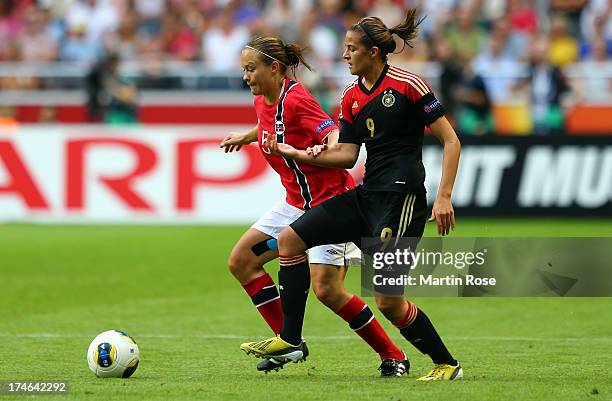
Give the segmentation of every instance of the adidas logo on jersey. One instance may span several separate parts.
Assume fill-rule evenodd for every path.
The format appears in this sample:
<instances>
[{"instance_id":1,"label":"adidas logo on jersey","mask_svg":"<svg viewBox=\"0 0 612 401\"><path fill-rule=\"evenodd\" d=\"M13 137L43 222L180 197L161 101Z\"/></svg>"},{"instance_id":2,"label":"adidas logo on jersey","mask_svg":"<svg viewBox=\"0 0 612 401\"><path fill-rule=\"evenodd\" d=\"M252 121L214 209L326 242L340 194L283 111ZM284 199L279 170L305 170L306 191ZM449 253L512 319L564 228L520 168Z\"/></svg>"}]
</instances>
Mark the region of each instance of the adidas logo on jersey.
<instances>
[{"instance_id":1,"label":"adidas logo on jersey","mask_svg":"<svg viewBox=\"0 0 612 401\"><path fill-rule=\"evenodd\" d=\"M352 106L352 109L355 109L359 107L358 102L355 100Z\"/></svg>"},{"instance_id":2,"label":"adidas logo on jersey","mask_svg":"<svg viewBox=\"0 0 612 401\"><path fill-rule=\"evenodd\" d=\"M325 252L332 255L339 255L339 252L332 248L328 249Z\"/></svg>"}]
</instances>

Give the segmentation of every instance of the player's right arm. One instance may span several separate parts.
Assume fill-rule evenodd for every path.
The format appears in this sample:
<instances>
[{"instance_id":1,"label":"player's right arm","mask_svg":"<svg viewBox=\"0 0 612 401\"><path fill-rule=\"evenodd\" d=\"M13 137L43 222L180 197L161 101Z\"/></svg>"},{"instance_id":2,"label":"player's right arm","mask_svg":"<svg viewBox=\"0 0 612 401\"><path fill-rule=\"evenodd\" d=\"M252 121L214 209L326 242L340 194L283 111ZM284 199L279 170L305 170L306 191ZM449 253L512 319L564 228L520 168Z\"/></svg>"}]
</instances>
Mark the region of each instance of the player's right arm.
<instances>
[{"instance_id":1,"label":"player's right arm","mask_svg":"<svg viewBox=\"0 0 612 401\"><path fill-rule=\"evenodd\" d=\"M258 141L258 124L250 130L244 133L235 132L231 132L221 141L220 147L225 149L225 153L235 151L239 151L243 145Z\"/></svg>"},{"instance_id":2,"label":"player's right arm","mask_svg":"<svg viewBox=\"0 0 612 401\"><path fill-rule=\"evenodd\" d=\"M331 167L348 169L354 166L358 158L360 145L349 143L335 143L319 145L305 150L299 150L287 144L277 142L276 137L272 137L268 143L269 149L274 153L301 162L323 167Z\"/></svg>"}]
</instances>

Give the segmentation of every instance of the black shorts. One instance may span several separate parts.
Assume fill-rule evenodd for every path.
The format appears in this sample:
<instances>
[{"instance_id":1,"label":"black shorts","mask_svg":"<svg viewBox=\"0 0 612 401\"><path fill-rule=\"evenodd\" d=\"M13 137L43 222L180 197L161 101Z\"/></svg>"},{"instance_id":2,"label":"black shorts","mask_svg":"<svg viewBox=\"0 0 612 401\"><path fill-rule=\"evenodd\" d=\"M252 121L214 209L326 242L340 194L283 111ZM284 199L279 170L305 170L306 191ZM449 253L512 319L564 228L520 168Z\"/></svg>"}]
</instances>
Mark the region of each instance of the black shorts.
<instances>
[{"instance_id":1,"label":"black shorts","mask_svg":"<svg viewBox=\"0 0 612 401\"><path fill-rule=\"evenodd\" d=\"M361 185L351 190L334 197L328 200L307 212L290 225L306 244L310 248L318 245L349 242L353 242L366 253L370 252L361 243L361 238L380 238L380 244L395 242L397 238L422 238L427 216L426 194L414 194L395 192L372 191L364 190Z\"/></svg>"},{"instance_id":2,"label":"black shorts","mask_svg":"<svg viewBox=\"0 0 612 401\"><path fill-rule=\"evenodd\" d=\"M307 212L290 225L309 248L324 244L354 242L362 251L362 294L369 294L373 291L376 293L391 296L400 296L404 294L404 284L387 284L408 276L412 260L376 267L374 260L383 253L394 253L398 250L403 251L407 249L415 251L423 232L427 217L426 194L414 194L394 192L369 191L359 187L332 198Z\"/></svg>"}]
</instances>

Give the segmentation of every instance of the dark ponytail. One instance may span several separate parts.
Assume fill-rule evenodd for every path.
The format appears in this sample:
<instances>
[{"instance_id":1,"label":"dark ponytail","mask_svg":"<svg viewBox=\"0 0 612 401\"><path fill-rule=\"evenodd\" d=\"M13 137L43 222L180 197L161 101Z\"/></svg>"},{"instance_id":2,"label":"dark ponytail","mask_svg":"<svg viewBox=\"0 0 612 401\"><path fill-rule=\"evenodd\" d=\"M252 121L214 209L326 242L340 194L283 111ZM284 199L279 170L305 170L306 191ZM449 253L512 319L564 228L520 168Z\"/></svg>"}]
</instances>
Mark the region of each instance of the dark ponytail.
<instances>
[{"instance_id":1,"label":"dark ponytail","mask_svg":"<svg viewBox=\"0 0 612 401\"><path fill-rule=\"evenodd\" d=\"M305 52L306 48L301 47L294 43L290 43L285 45L285 51L289 63L288 66L292 68L293 75L295 76L296 70L300 63L305 66L308 70L312 71L312 67L305 61L303 54Z\"/></svg>"},{"instance_id":2,"label":"dark ponytail","mask_svg":"<svg viewBox=\"0 0 612 401\"><path fill-rule=\"evenodd\" d=\"M390 33L399 36L409 47L413 47L413 40L417 37L420 25L424 19L424 17L417 20L418 15L417 8L412 8L407 10L406 15L403 22L390 29Z\"/></svg>"},{"instance_id":3,"label":"dark ponytail","mask_svg":"<svg viewBox=\"0 0 612 401\"><path fill-rule=\"evenodd\" d=\"M249 42L245 47L254 49L260 54L259 60L268 65L275 61L279 62L282 74L286 74L288 68L291 67L294 76L296 70L300 63L310 70L313 70L305 60L303 54L305 49L294 43L285 44L280 38L270 36L268 37L258 37Z\"/></svg>"},{"instance_id":4,"label":"dark ponytail","mask_svg":"<svg viewBox=\"0 0 612 401\"><path fill-rule=\"evenodd\" d=\"M303 56L305 49L294 43L290 43L285 45L285 52L286 52L290 67L297 67L300 63L310 70L312 70L311 66L306 62Z\"/></svg>"},{"instance_id":5,"label":"dark ponytail","mask_svg":"<svg viewBox=\"0 0 612 401\"><path fill-rule=\"evenodd\" d=\"M386 60L388 54L393 53L396 49L396 43L393 37L394 34L400 37L408 47L413 47L412 43L418 34L418 27L425 18L417 19L418 12L416 8L411 8L406 10L406 15L402 23L390 29L389 30L380 18L376 17L366 17L362 19L356 24L351 27L350 30L361 33L363 43L369 48L376 46L381 50L381 59Z\"/></svg>"}]
</instances>

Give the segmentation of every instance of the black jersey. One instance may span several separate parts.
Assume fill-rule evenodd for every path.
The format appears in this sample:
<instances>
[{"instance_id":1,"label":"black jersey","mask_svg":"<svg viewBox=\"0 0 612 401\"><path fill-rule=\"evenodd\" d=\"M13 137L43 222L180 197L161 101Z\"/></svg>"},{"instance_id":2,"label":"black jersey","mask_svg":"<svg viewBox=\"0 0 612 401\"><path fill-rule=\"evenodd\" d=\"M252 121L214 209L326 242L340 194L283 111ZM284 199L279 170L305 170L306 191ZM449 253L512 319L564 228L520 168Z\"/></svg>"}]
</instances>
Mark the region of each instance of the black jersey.
<instances>
[{"instance_id":1,"label":"black jersey","mask_svg":"<svg viewBox=\"0 0 612 401\"><path fill-rule=\"evenodd\" d=\"M425 127L444 115L444 107L435 97L428 84L420 77L407 71L387 64L375 85L369 91L364 87L361 77L350 84L344 90L341 101L340 119L341 129L339 142L359 144L365 143L367 155L363 188L368 190L419 193L424 193L425 170L422 161L422 146Z\"/></svg>"}]
</instances>

